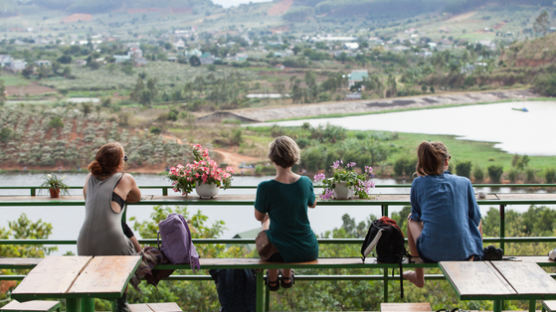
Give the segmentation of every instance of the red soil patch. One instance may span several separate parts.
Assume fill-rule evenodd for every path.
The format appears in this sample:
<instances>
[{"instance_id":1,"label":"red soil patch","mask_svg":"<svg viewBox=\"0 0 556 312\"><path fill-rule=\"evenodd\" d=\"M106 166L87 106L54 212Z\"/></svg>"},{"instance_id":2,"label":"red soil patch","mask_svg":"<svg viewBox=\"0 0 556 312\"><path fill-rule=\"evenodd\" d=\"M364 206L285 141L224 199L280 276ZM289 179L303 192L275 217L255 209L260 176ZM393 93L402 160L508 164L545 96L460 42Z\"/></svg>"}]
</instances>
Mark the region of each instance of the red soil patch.
<instances>
[{"instance_id":1,"label":"red soil patch","mask_svg":"<svg viewBox=\"0 0 556 312\"><path fill-rule=\"evenodd\" d=\"M192 14L193 11L192 8L186 7L184 8L171 8L171 12L174 14Z\"/></svg>"},{"instance_id":2,"label":"red soil patch","mask_svg":"<svg viewBox=\"0 0 556 312\"><path fill-rule=\"evenodd\" d=\"M139 14L152 13L161 11L161 9L157 8L134 8L132 9L128 9L127 12L129 14Z\"/></svg>"},{"instance_id":3,"label":"red soil patch","mask_svg":"<svg viewBox=\"0 0 556 312\"><path fill-rule=\"evenodd\" d=\"M278 16L282 15L286 13L293 3L293 0L283 0L275 4L270 8L269 8L267 12L269 16Z\"/></svg>"},{"instance_id":4,"label":"red soil patch","mask_svg":"<svg viewBox=\"0 0 556 312\"><path fill-rule=\"evenodd\" d=\"M503 27L506 23L507 22L499 22L501 23L497 23L493 28L493 29L497 29L497 30Z\"/></svg>"},{"instance_id":5,"label":"red soil patch","mask_svg":"<svg viewBox=\"0 0 556 312\"><path fill-rule=\"evenodd\" d=\"M7 96L14 96L18 97L23 96L28 96L39 95L47 93L56 93L56 90L45 86L38 85L37 83L33 82L32 84L23 86L7 86L6 89Z\"/></svg>"},{"instance_id":6,"label":"red soil patch","mask_svg":"<svg viewBox=\"0 0 556 312\"><path fill-rule=\"evenodd\" d=\"M80 21L90 21L94 18L93 17L91 14L87 14L77 13L68 16L62 19L62 22L65 23L72 23Z\"/></svg>"}]
</instances>

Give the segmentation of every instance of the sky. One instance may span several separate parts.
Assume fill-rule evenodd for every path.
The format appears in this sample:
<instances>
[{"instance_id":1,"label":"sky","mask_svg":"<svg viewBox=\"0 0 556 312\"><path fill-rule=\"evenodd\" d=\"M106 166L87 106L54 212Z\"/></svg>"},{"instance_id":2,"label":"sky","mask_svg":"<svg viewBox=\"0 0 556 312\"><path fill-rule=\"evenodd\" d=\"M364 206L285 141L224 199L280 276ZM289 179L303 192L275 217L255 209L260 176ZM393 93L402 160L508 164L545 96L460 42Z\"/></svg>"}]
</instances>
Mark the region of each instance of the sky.
<instances>
[{"instance_id":1,"label":"sky","mask_svg":"<svg viewBox=\"0 0 556 312\"><path fill-rule=\"evenodd\" d=\"M225 8L231 7L232 6L236 6L242 4L246 4L250 2L254 2L252 3L259 2L269 2L273 0L211 0L216 4L221 5Z\"/></svg>"}]
</instances>

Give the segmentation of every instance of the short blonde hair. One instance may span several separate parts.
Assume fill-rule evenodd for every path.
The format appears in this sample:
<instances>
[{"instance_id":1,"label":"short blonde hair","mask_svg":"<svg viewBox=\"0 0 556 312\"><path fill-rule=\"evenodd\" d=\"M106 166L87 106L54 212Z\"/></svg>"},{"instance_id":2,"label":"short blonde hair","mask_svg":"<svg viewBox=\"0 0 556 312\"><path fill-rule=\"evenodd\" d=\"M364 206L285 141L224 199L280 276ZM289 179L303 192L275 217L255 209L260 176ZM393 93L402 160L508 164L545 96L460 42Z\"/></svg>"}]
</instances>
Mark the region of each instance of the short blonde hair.
<instances>
[{"instance_id":1,"label":"short blonde hair","mask_svg":"<svg viewBox=\"0 0 556 312\"><path fill-rule=\"evenodd\" d=\"M283 168L288 168L299 162L300 158L300 150L296 142L291 138L287 136L281 136L277 138L270 144L268 158L277 165Z\"/></svg>"}]
</instances>

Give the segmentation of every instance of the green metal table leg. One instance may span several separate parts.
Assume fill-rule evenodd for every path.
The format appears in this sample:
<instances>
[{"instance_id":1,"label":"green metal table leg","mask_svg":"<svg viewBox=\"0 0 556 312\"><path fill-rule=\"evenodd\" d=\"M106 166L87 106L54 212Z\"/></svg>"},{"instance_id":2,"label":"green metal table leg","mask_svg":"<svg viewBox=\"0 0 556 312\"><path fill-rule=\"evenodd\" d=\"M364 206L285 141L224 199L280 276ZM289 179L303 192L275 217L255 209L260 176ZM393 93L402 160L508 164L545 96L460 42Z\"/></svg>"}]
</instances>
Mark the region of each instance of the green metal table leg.
<instances>
[{"instance_id":1,"label":"green metal table leg","mask_svg":"<svg viewBox=\"0 0 556 312\"><path fill-rule=\"evenodd\" d=\"M94 299L92 298L82 298L81 301L81 311L84 312L94 312Z\"/></svg>"},{"instance_id":2,"label":"green metal table leg","mask_svg":"<svg viewBox=\"0 0 556 312\"><path fill-rule=\"evenodd\" d=\"M384 302L388 302L388 268L384 268L383 270L384 270L383 288L384 292Z\"/></svg>"},{"instance_id":3,"label":"green metal table leg","mask_svg":"<svg viewBox=\"0 0 556 312\"><path fill-rule=\"evenodd\" d=\"M493 312L501 312L502 310L502 304L501 300L494 300L494 303Z\"/></svg>"},{"instance_id":4,"label":"green metal table leg","mask_svg":"<svg viewBox=\"0 0 556 312\"><path fill-rule=\"evenodd\" d=\"M529 300L529 312L535 312L536 310L536 300Z\"/></svg>"},{"instance_id":5,"label":"green metal table leg","mask_svg":"<svg viewBox=\"0 0 556 312\"><path fill-rule=\"evenodd\" d=\"M265 306L265 312L269 311L270 299L270 291L268 287L264 287L265 291L265 300L264 298Z\"/></svg>"},{"instance_id":6,"label":"green metal table leg","mask_svg":"<svg viewBox=\"0 0 556 312\"><path fill-rule=\"evenodd\" d=\"M80 312L81 310L81 299L79 298L67 298L66 301L66 311L69 312Z\"/></svg>"},{"instance_id":7,"label":"green metal table leg","mask_svg":"<svg viewBox=\"0 0 556 312\"><path fill-rule=\"evenodd\" d=\"M263 290L264 292L263 274L263 270L257 270L256 275L256 311L259 312L263 312L264 306L263 297L264 295Z\"/></svg>"}]
</instances>

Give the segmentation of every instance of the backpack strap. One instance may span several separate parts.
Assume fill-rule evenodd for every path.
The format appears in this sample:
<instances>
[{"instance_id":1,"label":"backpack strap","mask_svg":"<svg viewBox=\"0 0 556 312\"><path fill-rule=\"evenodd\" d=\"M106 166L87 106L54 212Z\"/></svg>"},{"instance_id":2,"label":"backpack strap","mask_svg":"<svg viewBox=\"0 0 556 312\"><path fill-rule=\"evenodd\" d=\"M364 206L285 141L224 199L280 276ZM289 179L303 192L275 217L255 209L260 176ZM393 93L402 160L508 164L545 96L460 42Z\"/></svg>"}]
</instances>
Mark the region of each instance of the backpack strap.
<instances>
[{"instance_id":1,"label":"backpack strap","mask_svg":"<svg viewBox=\"0 0 556 312\"><path fill-rule=\"evenodd\" d=\"M188 253L189 258L189 262L191 267L194 272L196 268L197 269L200 269L200 264L198 259L193 259L191 256L192 251L194 247L193 246L192 239L189 227L186 220L185 219L181 214L178 214L179 217L187 231L188 235L189 249L189 255Z\"/></svg>"}]
</instances>

